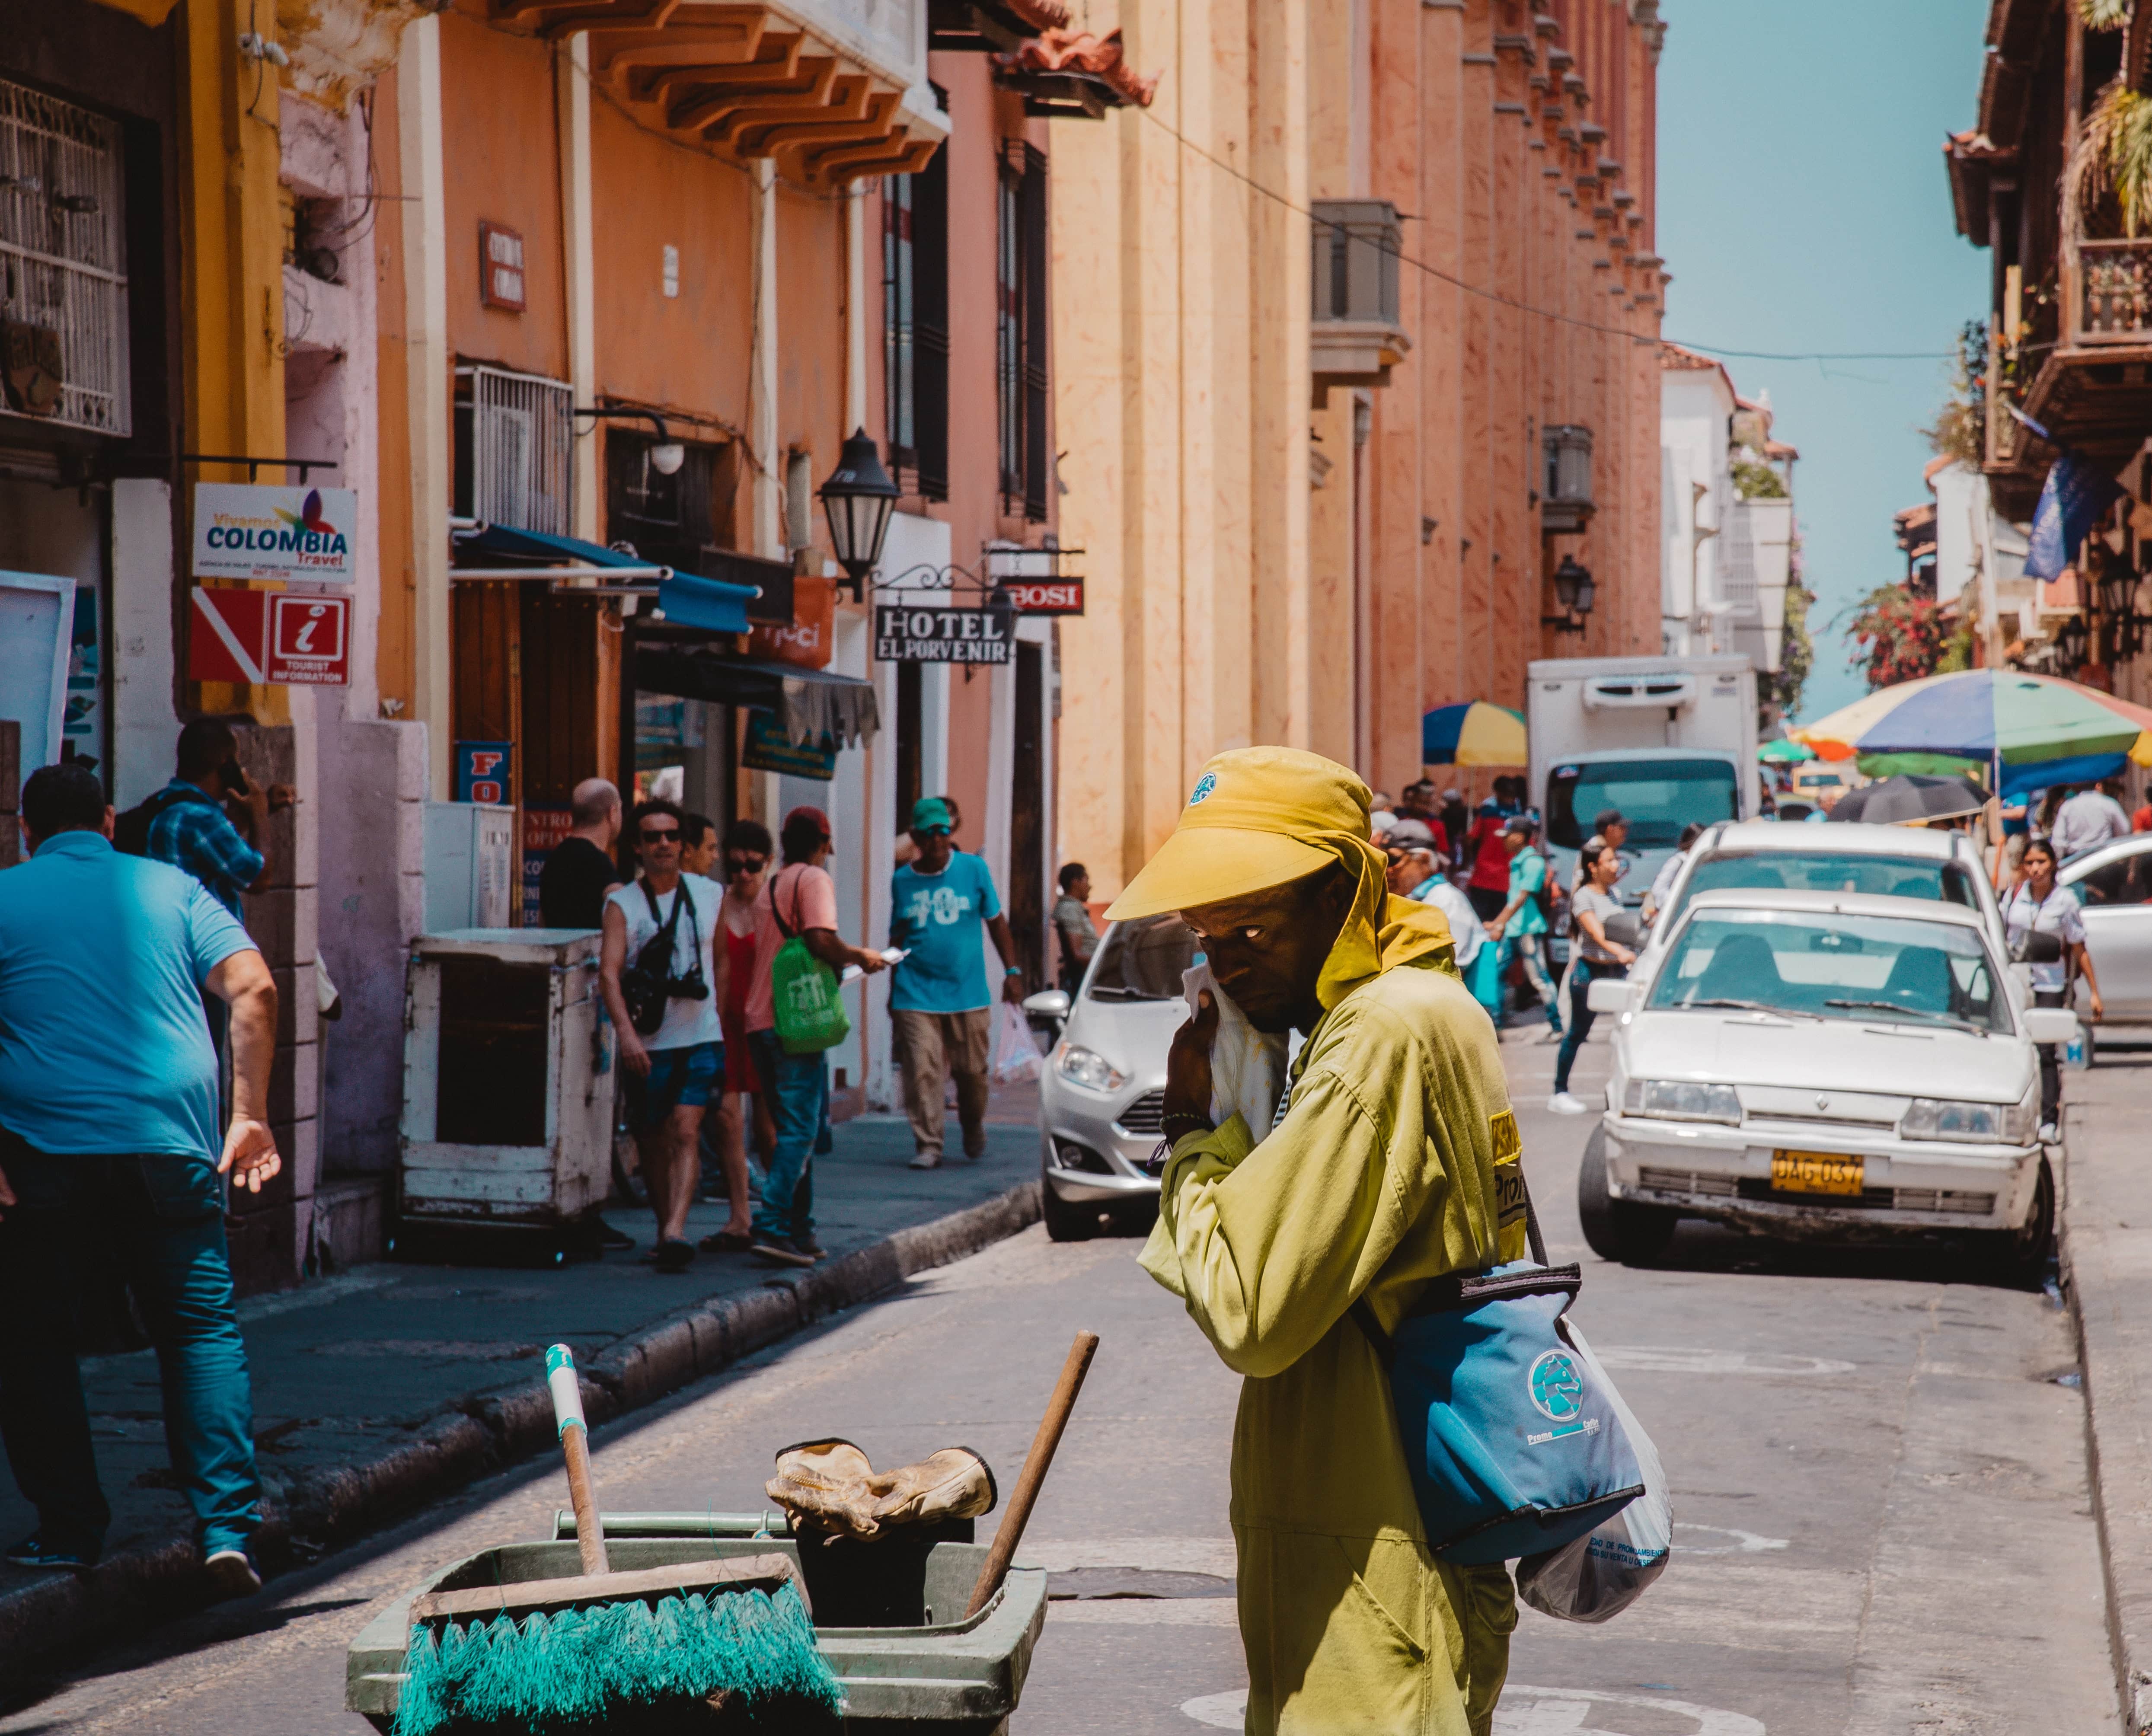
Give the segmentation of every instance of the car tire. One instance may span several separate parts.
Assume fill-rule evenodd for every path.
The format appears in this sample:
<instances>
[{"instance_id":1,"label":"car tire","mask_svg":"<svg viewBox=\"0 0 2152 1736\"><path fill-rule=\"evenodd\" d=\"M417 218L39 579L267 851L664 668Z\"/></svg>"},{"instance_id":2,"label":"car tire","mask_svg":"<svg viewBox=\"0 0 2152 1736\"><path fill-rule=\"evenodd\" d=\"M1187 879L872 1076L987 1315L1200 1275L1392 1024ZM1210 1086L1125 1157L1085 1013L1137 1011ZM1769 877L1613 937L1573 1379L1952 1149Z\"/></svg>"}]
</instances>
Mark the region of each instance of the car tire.
<instances>
[{"instance_id":1,"label":"car tire","mask_svg":"<svg viewBox=\"0 0 2152 1736\"><path fill-rule=\"evenodd\" d=\"M1056 1242L1072 1242L1092 1239L1099 1231L1100 1212L1099 1207L1063 1201L1050 1182L1042 1178L1043 1215L1049 1239Z\"/></svg>"},{"instance_id":2,"label":"car tire","mask_svg":"<svg viewBox=\"0 0 2152 1736\"><path fill-rule=\"evenodd\" d=\"M1645 1206L1612 1196L1608 1187L1606 1133L1603 1125L1593 1130L1580 1162L1577 1196L1579 1216L1587 1245L1601 1258L1625 1264L1646 1264L1660 1257L1668 1246L1678 1221L1678 1213L1664 1208Z\"/></svg>"},{"instance_id":3,"label":"car tire","mask_svg":"<svg viewBox=\"0 0 2152 1736\"><path fill-rule=\"evenodd\" d=\"M2052 1170L2045 1155L2040 1158L2032 1212L2027 1223L2016 1231L1996 1233L1992 1238L1989 1262L1998 1281L2015 1287L2038 1282L2043 1278L2053 1241L2057 1203Z\"/></svg>"}]
</instances>

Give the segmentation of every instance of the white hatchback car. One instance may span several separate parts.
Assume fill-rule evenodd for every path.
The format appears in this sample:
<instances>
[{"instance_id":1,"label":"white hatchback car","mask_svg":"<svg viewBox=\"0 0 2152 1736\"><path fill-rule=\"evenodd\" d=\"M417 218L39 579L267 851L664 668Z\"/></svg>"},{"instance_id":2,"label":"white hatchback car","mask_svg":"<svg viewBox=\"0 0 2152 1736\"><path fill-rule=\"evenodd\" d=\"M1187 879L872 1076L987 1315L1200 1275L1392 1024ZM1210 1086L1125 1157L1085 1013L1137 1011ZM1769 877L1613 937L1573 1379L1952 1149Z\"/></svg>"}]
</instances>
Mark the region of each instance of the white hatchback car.
<instances>
[{"instance_id":1,"label":"white hatchback car","mask_svg":"<svg viewBox=\"0 0 2152 1736\"><path fill-rule=\"evenodd\" d=\"M1587 1242L1606 1258L1647 1261L1663 1251L1680 1216L1698 1216L1768 1235L1839 1240L1976 1232L2014 1270L2044 1260L2054 1218L2054 1183L2037 1134L2038 1080L2034 1043L2069 1040L2073 1014L2020 1005L1982 908L1932 898L1748 886L1695 893L1626 980L1601 979L1587 991L1595 1010L1617 1014L1607 1111L1580 1165L1579 1206Z\"/></svg>"}]
</instances>

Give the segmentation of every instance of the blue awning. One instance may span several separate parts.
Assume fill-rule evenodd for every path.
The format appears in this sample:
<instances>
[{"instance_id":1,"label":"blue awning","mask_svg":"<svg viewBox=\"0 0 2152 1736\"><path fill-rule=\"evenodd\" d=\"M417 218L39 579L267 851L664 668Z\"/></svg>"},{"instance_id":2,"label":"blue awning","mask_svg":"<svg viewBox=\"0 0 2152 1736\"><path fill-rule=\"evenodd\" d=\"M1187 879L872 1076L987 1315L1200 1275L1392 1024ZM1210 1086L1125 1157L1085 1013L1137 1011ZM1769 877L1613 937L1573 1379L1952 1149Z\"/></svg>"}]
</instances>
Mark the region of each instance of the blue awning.
<instances>
[{"instance_id":1,"label":"blue awning","mask_svg":"<svg viewBox=\"0 0 2152 1736\"><path fill-rule=\"evenodd\" d=\"M578 539L490 524L457 538L459 552L510 560L547 563L572 563L588 567L648 569L651 564L642 558ZM657 599L668 622L709 632L743 634L751 630L746 607L763 594L758 587L678 571L656 586Z\"/></svg>"}]
</instances>

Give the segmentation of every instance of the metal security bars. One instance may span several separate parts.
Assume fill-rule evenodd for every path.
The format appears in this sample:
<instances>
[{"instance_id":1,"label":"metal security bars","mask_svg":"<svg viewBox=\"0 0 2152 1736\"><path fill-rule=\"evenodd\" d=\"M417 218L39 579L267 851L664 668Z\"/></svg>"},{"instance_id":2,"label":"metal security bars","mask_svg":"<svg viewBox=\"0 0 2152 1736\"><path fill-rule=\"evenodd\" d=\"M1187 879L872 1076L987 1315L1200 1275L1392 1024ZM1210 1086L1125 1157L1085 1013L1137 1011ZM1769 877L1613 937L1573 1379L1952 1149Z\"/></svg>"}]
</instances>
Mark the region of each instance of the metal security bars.
<instances>
[{"instance_id":1,"label":"metal security bars","mask_svg":"<svg viewBox=\"0 0 2152 1736\"><path fill-rule=\"evenodd\" d=\"M131 433L126 272L119 127L110 120L24 87L0 80L0 364L7 380L0 411L122 437Z\"/></svg>"},{"instance_id":2,"label":"metal security bars","mask_svg":"<svg viewBox=\"0 0 2152 1736\"><path fill-rule=\"evenodd\" d=\"M569 383L475 364L456 369L457 511L484 522L554 535L568 534L573 486L573 392Z\"/></svg>"}]
</instances>

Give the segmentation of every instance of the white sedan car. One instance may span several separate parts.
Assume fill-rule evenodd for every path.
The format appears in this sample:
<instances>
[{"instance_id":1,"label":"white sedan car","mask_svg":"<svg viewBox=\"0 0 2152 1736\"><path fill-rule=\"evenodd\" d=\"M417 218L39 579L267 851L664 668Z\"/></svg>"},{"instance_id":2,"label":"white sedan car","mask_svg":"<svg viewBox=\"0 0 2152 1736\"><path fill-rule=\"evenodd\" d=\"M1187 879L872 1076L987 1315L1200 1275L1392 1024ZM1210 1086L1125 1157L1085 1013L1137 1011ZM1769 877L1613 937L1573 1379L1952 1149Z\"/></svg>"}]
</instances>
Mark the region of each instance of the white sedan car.
<instances>
[{"instance_id":1,"label":"white sedan car","mask_svg":"<svg viewBox=\"0 0 2152 1736\"><path fill-rule=\"evenodd\" d=\"M2038 1137L2038 1080L2034 1043L2068 1042L2075 1023L2069 1011L2017 1007L1981 910L1923 898L1751 888L1698 892L1629 980L1601 979L1588 989L1594 1010L1617 1013L1607 1111L1580 1166L1579 1205L1587 1241L1605 1257L1644 1261L1662 1251L1679 1216L1697 1216L1769 1235L1840 1240L1977 1231L2007 1266L2023 1271L2044 1259L2054 1219L2054 1183Z\"/></svg>"}]
</instances>

